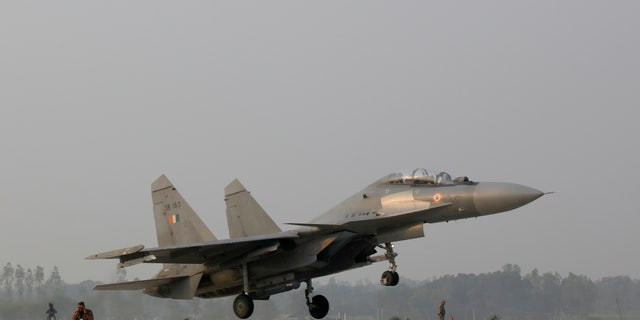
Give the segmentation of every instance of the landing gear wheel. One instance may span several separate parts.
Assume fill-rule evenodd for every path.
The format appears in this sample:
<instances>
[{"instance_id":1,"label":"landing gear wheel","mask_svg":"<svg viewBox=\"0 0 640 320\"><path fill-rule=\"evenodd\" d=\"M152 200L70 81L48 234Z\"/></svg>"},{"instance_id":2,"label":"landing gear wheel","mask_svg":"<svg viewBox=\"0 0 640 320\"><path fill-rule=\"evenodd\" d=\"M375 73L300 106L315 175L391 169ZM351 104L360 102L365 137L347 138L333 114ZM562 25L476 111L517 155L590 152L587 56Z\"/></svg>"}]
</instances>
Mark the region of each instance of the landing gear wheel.
<instances>
[{"instance_id":1,"label":"landing gear wheel","mask_svg":"<svg viewBox=\"0 0 640 320\"><path fill-rule=\"evenodd\" d=\"M397 285L400 278L400 277L397 272L390 271L386 271L382 273L382 277L380 277L380 284L388 287Z\"/></svg>"},{"instance_id":2,"label":"landing gear wheel","mask_svg":"<svg viewBox=\"0 0 640 320\"><path fill-rule=\"evenodd\" d=\"M397 272L391 271L384 271L381 277L380 283L385 286L396 286L399 282L399 275Z\"/></svg>"},{"instance_id":3,"label":"landing gear wheel","mask_svg":"<svg viewBox=\"0 0 640 320\"><path fill-rule=\"evenodd\" d=\"M317 295L312 298L311 304L310 302L309 307L309 311L311 316L316 319L321 319L325 317L328 313L329 309L329 303L326 297L322 295Z\"/></svg>"},{"instance_id":4,"label":"landing gear wheel","mask_svg":"<svg viewBox=\"0 0 640 320\"><path fill-rule=\"evenodd\" d=\"M254 306L252 298L245 294L240 294L234 299L233 306L234 312L237 317L241 319L245 319L251 316L253 312Z\"/></svg>"}]
</instances>

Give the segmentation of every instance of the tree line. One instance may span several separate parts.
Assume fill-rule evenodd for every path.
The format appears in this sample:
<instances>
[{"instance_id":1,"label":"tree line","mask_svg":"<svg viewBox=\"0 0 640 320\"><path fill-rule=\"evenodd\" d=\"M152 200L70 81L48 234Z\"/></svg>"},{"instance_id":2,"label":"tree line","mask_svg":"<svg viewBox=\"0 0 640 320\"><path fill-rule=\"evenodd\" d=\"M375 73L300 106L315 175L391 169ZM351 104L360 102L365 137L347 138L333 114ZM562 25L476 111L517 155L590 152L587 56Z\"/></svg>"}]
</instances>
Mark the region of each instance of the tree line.
<instances>
[{"instance_id":1,"label":"tree line","mask_svg":"<svg viewBox=\"0 0 640 320\"><path fill-rule=\"evenodd\" d=\"M566 277L550 272L541 273L535 269L523 275L518 265L507 264L500 270L490 273L449 275L422 281L403 279L397 287L382 287L377 282L359 281L355 283L338 281L333 278L315 283L316 293L322 293L330 300L331 309L327 319L336 319L339 313L351 320L407 319L436 320L437 307L442 299L447 301L447 319L465 320L498 318L503 320L516 319L532 320L543 319L640 319L640 281L625 276L607 277L594 281L585 276L571 273ZM7 263L0 274L0 319L43 319L48 302L54 302L58 313L58 319L70 319L77 301L82 300L94 311L97 319L230 319L236 319L231 307L233 298L181 300L159 299L147 296L138 291L92 291L97 282L89 280L76 284L67 284L61 278L58 270L55 266L47 278L42 267L31 269ZM270 297L271 301L256 301L256 310L251 320L309 319L302 288ZM127 278L123 268L119 274L121 280Z\"/></svg>"},{"instance_id":2,"label":"tree line","mask_svg":"<svg viewBox=\"0 0 640 320\"><path fill-rule=\"evenodd\" d=\"M15 267L9 262L3 266L0 275L0 285L2 289L4 299L12 297L16 295L17 298L22 298L26 296L30 296L46 288L58 287L62 285L62 280L57 266L54 266L48 278L45 281L45 272L43 267L37 265L35 269L27 268L26 270L22 265L18 264Z\"/></svg>"}]
</instances>

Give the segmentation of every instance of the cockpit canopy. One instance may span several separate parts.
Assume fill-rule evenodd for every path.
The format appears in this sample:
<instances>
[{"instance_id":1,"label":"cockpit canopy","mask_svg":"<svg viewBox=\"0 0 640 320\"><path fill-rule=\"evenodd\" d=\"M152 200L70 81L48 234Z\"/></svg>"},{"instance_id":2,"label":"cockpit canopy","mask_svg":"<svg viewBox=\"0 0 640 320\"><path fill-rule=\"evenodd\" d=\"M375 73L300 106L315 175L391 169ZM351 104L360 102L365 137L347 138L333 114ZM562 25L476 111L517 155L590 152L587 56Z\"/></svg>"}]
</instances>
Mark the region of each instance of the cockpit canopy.
<instances>
[{"instance_id":1,"label":"cockpit canopy","mask_svg":"<svg viewBox=\"0 0 640 320\"><path fill-rule=\"evenodd\" d=\"M422 168L418 168L413 170L408 170L391 174L379 180L377 184L407 185L451 185L457 182L469 181L467 177L462 177L452 180L451 175L446 172L437 170L429 170Z\"/></svg>"}]
</instances>

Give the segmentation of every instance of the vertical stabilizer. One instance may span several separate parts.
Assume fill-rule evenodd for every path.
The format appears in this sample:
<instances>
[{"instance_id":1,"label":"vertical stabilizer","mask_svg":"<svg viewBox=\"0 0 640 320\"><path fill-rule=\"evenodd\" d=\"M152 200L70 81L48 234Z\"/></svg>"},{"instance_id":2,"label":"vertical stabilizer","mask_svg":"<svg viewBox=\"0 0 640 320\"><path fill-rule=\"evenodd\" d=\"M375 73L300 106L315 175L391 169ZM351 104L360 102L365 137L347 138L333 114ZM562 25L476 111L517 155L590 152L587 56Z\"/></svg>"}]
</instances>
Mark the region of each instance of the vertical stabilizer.
<instances>
[{"instance_id":1,"label":"vertical stabilizer","mask_svg":"<svg viewBox=\"0 0 640 320\"><path fill-rule=\"evenodd\" d=\"M282 231L239 181L236 179L225 188L225 198L227 219L229 230L230 238L244 237L251 236L278 233Z\"/></svg>"},{"instance_id":2,"label":"vertical stabilizer","mask_svg":"<svg viewBox=\"0 0 640 320\"><path fill-rule=\"evenodd\" d=\"M167 246L216 240L216 238L210 230L184 199L164 174L152 183L152 191L153 209L159 246Z\"/></svg>"}]
</instances>

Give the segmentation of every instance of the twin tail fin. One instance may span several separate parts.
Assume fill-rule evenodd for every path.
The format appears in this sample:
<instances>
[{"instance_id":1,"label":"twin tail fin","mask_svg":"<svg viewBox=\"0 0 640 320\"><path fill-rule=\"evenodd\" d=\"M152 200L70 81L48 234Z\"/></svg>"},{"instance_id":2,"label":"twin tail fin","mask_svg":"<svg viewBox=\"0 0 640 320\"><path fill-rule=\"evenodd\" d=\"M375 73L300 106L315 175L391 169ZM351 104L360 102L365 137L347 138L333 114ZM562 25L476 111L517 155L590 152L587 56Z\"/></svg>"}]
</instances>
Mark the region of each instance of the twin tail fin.
<instances>
[{"instance_id":1,"label":"twin tail fin","mask_svg":"<svg viewBox=\"0 0 640 320\"><path fill-rule=\"evenodd\" d=\"M216 240L214 235L176 189L166 176L162 175L152 183L152 193L153 209L158 242L159 247L191 243L195 243Z\"/></svg>"}]
</instances>

